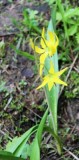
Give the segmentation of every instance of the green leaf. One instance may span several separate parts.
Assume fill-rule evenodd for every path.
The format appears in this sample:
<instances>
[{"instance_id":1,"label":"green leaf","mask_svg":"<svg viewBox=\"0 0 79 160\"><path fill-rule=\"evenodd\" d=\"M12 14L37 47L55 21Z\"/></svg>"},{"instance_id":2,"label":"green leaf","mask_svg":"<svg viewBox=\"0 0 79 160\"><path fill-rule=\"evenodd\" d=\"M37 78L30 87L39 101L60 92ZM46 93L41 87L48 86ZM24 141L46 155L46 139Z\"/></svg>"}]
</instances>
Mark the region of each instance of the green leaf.
<instances>
[{"instance_id":1,"label":"green leaf","mask_svg":"<svg viewBox=\"0 0 79 160\"><path fill-rule=\"evenodd\" d=\"M67 28L67 24L65 18L65 13L64 6L62 4L61 0L57 0L57 5L61 14L64 28L65 36L68 42L69 42L69 40Z\"/></svg>"},{"instance_id":2,"label":"green leaf","mask_svg":"<svg viewBox=\"0 0 79 160\"><path fill-rule=\"evenodd\" d=\"M58 140L57 124L57 111L58 99L59 89L59 85L54 85L52 89L51 90L51 91L48 90L48 86L45 87L45 93L47 101L48 106L50 113L50 121L49 125L51 130L52 130L52 136L53 134L56 141L56 143L57 149L59 154L61 154L61 145ZM58 69L58 58L57 51L51 58L47 58L45 64L46 68L45 69L45 74L47 74L47 70L49 70L50 66L50 61L52 61L54 65L55 70L57 73ZM50 30L51 32L55 31L53 29L53 24L52 20L50 20L48 28L48 32ZM49 39L48 35L47 33L47 38Z\"/></svg>"},{"instance_id":3,"label":"green leaf","mask_svg":"<svg viewBox=\"0 0 79 160\"><path fill-rule=\"evenodd\" d=\"M79 7L77 8L73 8L69 9L64 12L64 18L66 22L69 23L68 20L69 22L69 19L75 16L79 16ZM57 12L56 15L56 19L57 21L61 21L63 18L61 14L61 12Z\"/></svg>"},{"instance_id":4,"label":"green leaf","mask_svg":"<svg viewBox=\"0 0 79 160\"><path fill-rule=\"evenodd\" d=\"M51 91L48 90L48 86L45 87L45 91L48 105L52 120L52 128L56 134L57 132L57 109L58 97L59 89L59 85L55 85L51 90ZM50 66L50 59L52 61L54 65L55 71L58 71L58 57L56 52L53 57L52 55L52 58L51 59L47 58L45 64L45 65L47 69L45 69L45 74L47 74L47 70L49 70ZM53 29L52 20L50 20L48 28L48 31L46 32L50 31L49 30L53 32ZM47 33L47 37L48 38L49 38L48 35Z\"/></svg>"},{"instance_id":5,"label":"green leaf","mask_svg":"<svg viewBox=\"0 0 79 160\"><path fill-rule=\"evenodd\" d=\"M59 140L57 128L57 111L58 99L59 89L59 85L54 85L52 89L51 90L51 91L48 90L48 86L45 87L45 92L48 105L48 106L50 113L49 118L50 116L49 121L50 121L49 124L49 128L50 128L52 132L51 132L55 139L57 148L59 154L61 154L61 148L62 150L61 144ZM49 70L50 66L50 61L52 61L54 65L55 70L57 73L58 69L58 56L57 51L51 58L47 58L45 63L46 67L45 70L45 74L47 74L47 70ZM49 23L48 29L47 32L48 34L48 31L54 32L53 25L53 23L55 23L55 19L53 22L53 19L51 19ZM49 37L47 33L47 37L49 40Z\"/></svg>"},{"instance_id":6,"label":"green leaf","mask_svg":"<svg viewBox=\"0 0 79 160\"><path fill-rule=\"evenodd\" d=\"M28 156L30 156L30 145L29 144L25 144L25 145L22 151L21 158L27 159Z\"/></svg>"},{"instance_id":7,"label":"green leaf","mask_svg":"<svg viewBox=\"0 0 79 160\"><path fill-rule=\"evenodd\" d=\"M6 91L5 86L6 82L2 81L0 83L0 92Z\"/></svg>"},{"instance_id":8,"label":"green leaf","mask_svg":"<svg viewBox=\"0 0 79 160\"><path fill-rule=\"evenodd\" d=\"M46 0L46 1L49 5L53 4L56 0Z\"/></svg>"},{"instance_id":9,"label":"green leaf","mask_svg":"<svg viewBox=\"0 0 79 160\"><path fill-rule=\"evenodd\" d=\"M4 151L0 151L0 160L25 160L22 158L16 157L11 154L11 153Z\"/></svg>"},{"instance_id":10,"label":"green leaf","mask_svg":"<svg viewBox=\"0 0 79 160\"><path fill-rule=\"evenodd\" d=\"M52 128L49 127L51 126L45 126L45 131L47 131L54 137L56 144L57 149L59 154L61 155L62 144L60 140L58 135L57 135L53 132ZM50 121L50 117L48 115L49 121ZM51 122L49 122L49 123L50 123Z\"/></svg>"},{"instance_id":11,"label":"green leaf","mask_svg":"<svg viewBox=\"0 0 79 160\"><path fill-rule=\"evenodd\" d=\"M30 60L35 60L34 56L30 54L27 52L22 51L18 49L16 49L16 47L12 45L11 46L11 47L16 53L25 57L29 59Z\"/></svg>"},{"instance_id":12,"label":"green leaf","mask_svg":"<svg viewBox=\"0 0 79 160\"><path fill-rule=\"evenodd\" d=\"M73 8L66 10L64 17L65 15L65 20L69 20L67 19L75 16L79 16L79 7L75 7L77 8Z\"/></svg>"},{"instance_id":13,"label":"green leaf","mask_svg":"<svg viewBox=\"0 0 79 160\"><path fill-rule=\"evenodd\" d=\"M35 126L31 128L27 131L20 137L16 137L11 141L13 142L10 141L6 146L6 151L13 153L13 155L17 156L18 157L21 155L25 145L32 133L36 131L36 126Z\"/></svg>"},{"instance_id":14,"label":"green leaf","mask_svg":"<svg viewBox=\"0 0 79 160\"><path fill-rule=\"evenodd\" d=\"M60 12L57 12L56 14L56 18L57 22L62 20L62 16Z\"/></svg>"},{"instance_id":15,"label":"green leaf","mask_svg":"<svg viewBox=\"0 0 79 160\"><path fill-rule=\"evenodd\" d=\"M4 56L5 54L5 44L3 40L1 41L0 42L0 58Z\"/></svg>"},{"instance_id":16,"label":"green leaf","mask_svg":"<svg viewBox=\"0 0 79 160\"><path fill-rule=\"evenodd\" d=\"M37 136L36 136L31 146L31 149L30 160L40 160L40 147L38 141Z\"/></svg>"},{"instance_id":17,"label":"green leaf","mask_svg":"<svg viewBox=\"0 0 79 160\"><path fill-rule=\"evenodd\" d=\"M48 112L48 109L47 109L42 118L37 130L37 134L36 135L38 139L39 147L41 143L41 142L43 129L45 124Z\"/></svg>"},{"instance_id":18,"label":"green leaf","mask_svg":"<svg viewBox=\"0 0 79 160\"><path fill-rule=\"evenodd\" d=\"M70 36L74 35L77 31L77 27L78 27L76 24L72 26L68 29L68 35Z\"/></svg>"},{"instance_id":19,"label":"green leaf","mask_svg":"<svg viewBox=\"0 0 79 160\"><path fill-rule=\"evenodd\" d=\"M75 36L77 43L79 44L79 33L77 32L76 37ZM79 48L79 47L78 47ZM79 49L78 50L79 50Z\"/></svg>"},{"instance_id":20,"label":"green leaf","mask_svg":"<svg viewBox=\"0 0 79 160\"><path fill-rule=\"evenodd\" d=\"M52 27L54 28L52 28L55 32L56 30L56 15L57 5L55 4L53 4L53 6L51 14L51 19L53 22L53 26ZM51 31L51 28L49 24L50 29ZM49 23L50 23L50 22L49 21Z\"/></svg>"},{"instance_id":21,"label":"green leaf","mask_svg":"<svg viewBox=\"0 0 79 160\"><path fill-rule=\"evenodd\" d=\"M40 147L42 136L43 129L45 125L46 120L48 113L48 109L47 109L43 117L42 118L42 119L38 127L36 135L31 147L31 149L30 160L40 160Z\"/></svg>"}]
</instances>

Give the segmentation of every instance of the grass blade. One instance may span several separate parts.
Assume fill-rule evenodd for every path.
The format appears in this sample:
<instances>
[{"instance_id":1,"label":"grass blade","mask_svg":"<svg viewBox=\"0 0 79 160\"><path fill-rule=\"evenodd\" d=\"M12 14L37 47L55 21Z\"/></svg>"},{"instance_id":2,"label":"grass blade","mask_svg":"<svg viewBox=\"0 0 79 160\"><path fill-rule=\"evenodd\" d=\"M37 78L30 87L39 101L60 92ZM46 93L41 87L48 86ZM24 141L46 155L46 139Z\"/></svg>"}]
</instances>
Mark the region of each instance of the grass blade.
<instances>
[{"instance_id":1,"label":"grass blade","mask_svg":"<svg viewBox=\"0 0 79 160\"><path fill-rule=\"evenodd\" d=\"M16 53L25 57L29 59L30 60L35 60L34 56L27 52L22 51L18 49L16 49L16 47L12 45L11 46L11 47Z\"/></svg>"}]
</instances>

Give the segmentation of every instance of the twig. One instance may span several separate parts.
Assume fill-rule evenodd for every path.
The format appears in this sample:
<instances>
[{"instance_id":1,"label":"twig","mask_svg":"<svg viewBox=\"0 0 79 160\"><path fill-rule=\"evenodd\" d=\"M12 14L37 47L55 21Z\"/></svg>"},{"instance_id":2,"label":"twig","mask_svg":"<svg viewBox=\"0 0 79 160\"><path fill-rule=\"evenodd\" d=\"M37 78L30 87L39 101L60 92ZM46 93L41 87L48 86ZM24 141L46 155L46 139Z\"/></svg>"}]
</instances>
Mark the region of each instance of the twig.
<instances>
[{"instance_id":1,"label":"twig","mask_svg":"<svg viewBox=\"0 0 79 160\"><path fill-rule=\"evenodd\" d=\"M5 111L11 102L13 97L11 96L8 101L5 107L4 106L4 111Z\"/></svg>"},{"instance_id":2,"label":"twig","mask_svg":"<svg viewBox=\"0 0 79 160\"><path fill-rule=\"evenodd\" d=\"M79 72L79 71L75 66L74 69L78 74Z\"/></svg>"},{"instance_id":3,"label":"twig","mask_svg":"<svg viewBox=\"0 0 79 160\"><path fill-rule=\"evenodd\" d=\"M74 60L71 65L68 73L66 77L65 81L66 83L68 79L72 70L72 68L73 68L76 61L78 57L78 54L77 54L74 59ZM59 96L59 98L64 88L64 86L62 86Z\"/></svg>"},{"instance_id":4,"label":"twig","mask_svg":"<svg viewBox=\"0 0 79 160\"><path fill-rule=\"evenodd\" d=\"M5 136L7 136L11 141L12 139L12 138L6 134L6 133L1 130L0 129L0 133Z\"/></svg>"},{"instance_id":5,"label":"twig","mask_svg":"<svg viewBox=\"0 0 79 160\"><path fill-rule=\"evenodd\" d=\"M62 148L69 153L75 160L79 160L79 158L70 151L64 147Z\"/></svg>"},{"instance_id":6,"label":"twig","mask_svg":"<svg viewBox=\"0 0 79 160\"><path fill-rule=\"evenodd\" d=\"M31 112L37 116L37 117L41 119L41 118L37 113L30 109L26 106L24 107L26 108Z\"/></svg>"},{"instance_id":7,"label":"twig","mask_svg":"<svg viewBox=\"0 0 79 160\"><path fill-rule=\"evenodd\" d=\"M76 127L76 123L75 126L74 125L71 131L67 136L67 140L68 139L72 136L71 135L74 131Z\"/></svg>"},{"instance_id":8,"label":"twig","mask_svg":"<svg viewBox=\"0 0 79 160\"><path fill-rule=\"evenodd\" d=\"M7 37L7 36L16 35L17 34L17 32L13 32L13 33L3 33L3 34L0 34L0 39L1 37ZM19 33L19 32L18 32Z\"/></svg>"}]
</instances>

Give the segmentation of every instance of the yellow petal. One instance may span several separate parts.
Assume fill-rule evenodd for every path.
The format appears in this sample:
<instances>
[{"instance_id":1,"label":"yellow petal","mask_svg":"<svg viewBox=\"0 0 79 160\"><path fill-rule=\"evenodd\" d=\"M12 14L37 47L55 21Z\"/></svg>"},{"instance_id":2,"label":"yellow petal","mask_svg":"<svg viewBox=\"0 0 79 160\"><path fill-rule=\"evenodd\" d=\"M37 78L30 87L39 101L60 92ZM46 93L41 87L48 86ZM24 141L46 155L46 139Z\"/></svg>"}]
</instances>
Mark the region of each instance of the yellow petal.
<instances>
[{"instance_id":1,"label":"yellow petal","mask_svg":"<svg viewBox=\"0 0 79 160\"><path fill-rule=\"evenodd\" d=\"M53 45L49 40L47 43L47 45L49 49L49 56L51 56L55 54L56 52L57 47L54 43Z\"/></svg>"},{"instance_id":2,"label":"yellow petal","mask_svg":"<svg viewBox=\"0 0 79 160\"><path fill-rule=\"evenodd\" d=\"M55 73L56 76L59 76L63 74L68 68L67 66L65 69L60 70L60 71Z\"/></svg>"},{"instance_id":3,"label":"yellow petal","mask_svg":"<svg viewBox=\"0 0 79 160\"><path fill-rule=\"evenodd\" d=\"M50 56L51 56L56 53L57 47L59 43L59 42L58 38L54 32L53 33L49 31L48 33L50 38L47 42L47 45L50 50L49 55Z\"/></svg>"},{"instance_id":4,"label":"yellow petal","mask_svg":"<svg viewBox=\"0 0 79 160\"><path fill-rule=\"evenodd\" d=\"M54 84L53 79L50 79L48 83L49 92L51 90Z\"/></svg>"},{"instance_id":5,"label":"yellow petal","mask_svg":"<svg viewBox=\"0 0 79 160\"><path fill-rule=\"evenodd\" d=\"M47 56L47 54L45 53L41 55L40 58L40 75L42 75L42 71L44 67L45 60Z\"/></svg>"},{"instance_id":6,"label":"yellow petal","mask_svg":"<svg viewBox=\"0 0 79 160\"><path fill-rule=\"evenodd\" d=\"M44 49L42 49L37 46L34 47L35 52L39 54L43 54L44 53Z\"/></svg>"},{"instance_id":7,"label":"yellow petal","mask_svg":"<svg viewBox=\"0 0 79 160\"><path fill-rule=\"evenodd\" d=\"M56 48L54 48L49 51L49 55L50 57L54 55L56 52Z\"/></svg>"},{"instance_id":8,"label":"yellow petal","mask_svg":"<svg viewBox=\"0 0 79 160\"><path fill-rule=\"evenodd\" d=\"M55 70L54 72L54 66L51 60L50 65L49 73L51 74L54 74Z\"/></svg>"},{"instance_id":9,"label":"yellow petal","mask_svg":"<svg viewBox=\"0 0 79 160\"><path fill-rule=\"evenodd\" d=\"M32 39L30 39L30 45L34 51L34 44Z\"/></svg>"},{"instance_id":10,"label":"yellow petal","mask_svg":"<svg viewBox=\"0 0 79 160\"><path fill-rule=\"evenodd\" d=\"M54 44L53 45L52 41L48 40L50 41L47 41L47 47L51 49Z\"/></svg>"},{"instance_id":11,"label":"yellow petal","mask_svg":"<svg viewBox=\"0 0 79 160\"><path fill-rule=\"evenodd\" d=\"M56 36L56 40L55 45L58 46L59 42L59 40L57 36L58 35L54 35Z\"/></svg>"},{"instance_id":12,"label":"yellow petal","mask_svg":"<svg viewBox=\"0 0 79 160\"><path fill-rule=\"evenodd\" d=\"M49 41L52 41L52 43L55 43L55 33L50 31L48 31L49 39Z\"/></svg>"},{"instance_id":13,"label":"yellow petal","mask_svg":"<svg viewBox=\"0 0 79 160\"><path fill-rule=\"evenodd\" d=\"M44 53L44 49L42 49L37 46L35 46L32 39L30 39L30 44L32 48L35 52L40 54Z\"/></svg>"},{"instance_id":14,"label":"yellow petal","mask_svg":"<svg viewBox=\"0 0 79 160\"><path fill-rule=\"evenodd\" d=\"M35 89L39 89L43 87L47 84L48 80L49 79L45 79L40 86L39 86Z\"/></svg>"},{"instance_id":15,"label":"yellow petal","mask_svg":"<svg viewBox=\"0 0 79 160\"><path fill-rule=\"evenodd\" d=\"M54 78L54 82L58 84L62 84L66 86L67 86L67 83L63 81L58 78Z\"/></svg>"},{"instance_id":16,"label":"yellow petal","mask_svg":"<svg viewBox=\"0 0 79 160\"><path fill-rule=\"evenodd\" d=\"M47 76L43 77L43 81L49 81L49 75L45 75Z\"/></svg>"}]
</instances>

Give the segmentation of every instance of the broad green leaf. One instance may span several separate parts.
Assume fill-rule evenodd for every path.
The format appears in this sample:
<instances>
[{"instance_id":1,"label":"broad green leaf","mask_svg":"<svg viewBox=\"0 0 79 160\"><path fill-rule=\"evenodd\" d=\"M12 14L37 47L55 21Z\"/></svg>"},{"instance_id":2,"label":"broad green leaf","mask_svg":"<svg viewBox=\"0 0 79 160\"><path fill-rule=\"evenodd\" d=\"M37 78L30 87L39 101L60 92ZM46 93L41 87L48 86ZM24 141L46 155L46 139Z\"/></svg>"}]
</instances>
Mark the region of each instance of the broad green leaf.
<instances>
[{"instance_id":1,"label":"broad green leaf","mask_svg":"<svg viewBox=\"0 0 79 160\"><path fill-rule=\"evenodd\" d=\"M72 26L68 29L68 35L70 36L74 35L77 31L77 27L78 27L76 24Z\"/></svg>"},{"instance_id":2,"label":"broad green leaf","mask_svg":"<svg viewBox=\"0 0 79 160\"><path fill-rule=\"evenodd\" d=\"M48 108L43 116L41 121L38 127L36 135L38 139L39 147L41 142L43 129L45 124L48 113Z\"/></svg>"},{"instance_id":3,"label":"broad green leaf","mask_svg":"<svg viewBox=\"0 0 79 160\"><path fill-rule=\"evenodd\" d=\"M18 157L22 154L25 146L27 147L27 144L26 144L32 133L31 134L30 133L28 137L27 135L27 138L23 141L22 142L19 146L15 151L13 154ZM26 150L27 152L28 147ZM28 156L28 155L27 154L27 156Z\"/></svg>"},{"instance_id":4,"label":"broad green leaf","mask_svg":"<svg viewBox=\"0 0 79 160\"><path fill-rule=\"evenodd\" d=\"M56 14L56 18L57 22L62 20L62 16L60 12L57 12Z\"/></svg>"},{"instance_id":5,"label":"broad green leaf","mask_svg":"<svg viewBox=\"0 0 79 160\"><path fill-rule=\"evenodd\" d=\"M77 8L73 8L66 10L65 14L65 18L67 21L69 17L70 18L75 16L79 16L79 7Z\"/></svg>"},{"instance_id":6,"label":"broad green leaf","mask_svg":"<svg viewBox=\"0 0 79 160\"><path fill-rule=\"evenodd\" d=\"M2 150L0 150L0 155L12 155L12 153Z\"/></svg>"},{"instance_id":7,"label":"broad green leaf","mask_svg":"<svg viewBox=\"0 0 79 160\"><path fill-rule=\"evenodd\" d=\"M38 127L36 135L31 147L31 149L30 160L40 160L40 147L42 136L43 129L45 125L46 120L48 113L48 109L47 109L43 117L42 118L42 119Z\"/></svg>"},{"instance_id":8,"label":"broad green leaf","mask_svg":"<svg viewBox=\"0 0 79 160\"><path fill-rule=\"evenodd\" d=\"M15 137L12 141L11 143L11 141L7 144L6 149L6 151L13 153L13 155L17 156L18 157L21 155L25 145L31 135L35 130L36 132L36 126L35 126L31 128L27 131L20 137Z\"/></svg>"},{"instance_id":9,"label":"broad green leaf","mask_svg":"<svg viewBox=\"0 0 79 160\"><path fill-rule=\"evenodd\" d=\"M0 151L0 160L25 160L22 158L13 156L11 153L4 151Z\"/></svg>"},{"instance_id":10,"label":"broad green leaf","mask_svg":"<svg viewBox=\"0 0 79 160\"><path fill-rule=\"evenodd\" d=\"M25 144L25 145L22 151L21 158L27 159L28 156L30 156L30 145L29 144Z\"/></svg>"},{"instance_id":11,"label":"broad green leaf","mask_svg":"<svg viewBox=\"0 0 79 160\"><path fill-rule=\"evenodd\" d=\"M59 85L54 85L52 89L51 90L51 91L48 90L48 86L45 87L45 92L48 106L50 113L49 117L48 115L49 121L48 120L49 124L49 125L52 132L51 132L55 139L57 148L59 154L61 154L61 144L58 137L57 126L57 109L58 101L59 89ZM47 71L48 69L49 71L50 61L52 61L54 65L55 71L58 71L58 56L57 52L54 54L55 55L50 58L52 59L47 58L45 63L47 70L45 69L45 74L47 74ZM53 20L50 20L48 28L48 32L49 30L53 32L54 31L53 26ZM48 35L47 33L47 38L49 39Z\"/></svg>"},{"instance_id":12,"label":"broad green leaf","mask_svg":"<svg viewBox=\"0 0 79 160\"><path fill-rule=\"evenodd\" d=\"M22 158L21 158L8 155L0 155L0 160L26 160Z\"/></svg>"},{"instance_id":13,"label":"broad green leaf","mask_svg":"<svg viewBox=\"0 0 79 160\"><path fill-rule=\"evenodd\" d=\"M50 92L48 89L48 86L45 87L45 91L48 105L51 116L52 122L52 128L56 134L57 132L57 109L58 97L59 89L59 85L57 85L53 86L53 87ZM51 57L51 62L52 61L54 65L55 71L58 71L58 57L56 52L52 58ZM47 72L48 69L49 71L50 63L50 59L48 58L47 57L45 64L47 69L46 71L46 68L45 70L45 74L47 74ZM50 20L48 28L48 32L49 30L53 32L53 27L52 20ZM48 35L47 33L47 38L49 38Z\"/></svg>"},{"instance_id":14,"label":"broad green leaf","mask_svg":"<svg viewBox=\"0 0 79 160\"><path fill-rule=\"evenodd\" d=\"M11 46L11 47L16 53L25 57L29 59L30 60L35 60L34 56L27 52L22 51L18 49L16 49L16 47L12 45Z\"/></svg>"},{"instance_id":15,"label":"broad green leaf","mask_svg":"<svg viewBox=\"0 0 79 160\"><path fill-rule=\"evenodd\" d=\"M48 86L45 87L46 93L47 102L50 113L52 124L51 128L52 126L52 130L54 130L54 131L57 135L57 106L58 102L57 104L58 100L57 101L58 98L56 86L53 86L53 87L49 93Z\"/></svg>"},{"instance_id":16,"label":"broad green leaf","mask_svg":"<svg viewBox=\"0 0 79 160\"><path fill-rule=\"evenodd\" d=\"M69 22L69 19L75 16L79 16L79 7L77 8L73 8L69 9L64 12L64 18L66 22L69 23L68 20ZM61 21L63 18L60 12L57 12L56 15L56 19L57 21Z\"/></svg>"},{"instance_id":17,"label":"broad green leaf","mask_svg":"<svg viewBox=\"0 0 79 160\"><path fill-rule=\"evenodd\" d=\"M31 146L31 147L30 160L40 160L40 147L38 142L37 135L34 140L32 145Z\"/></svg>"}]
</instances>

